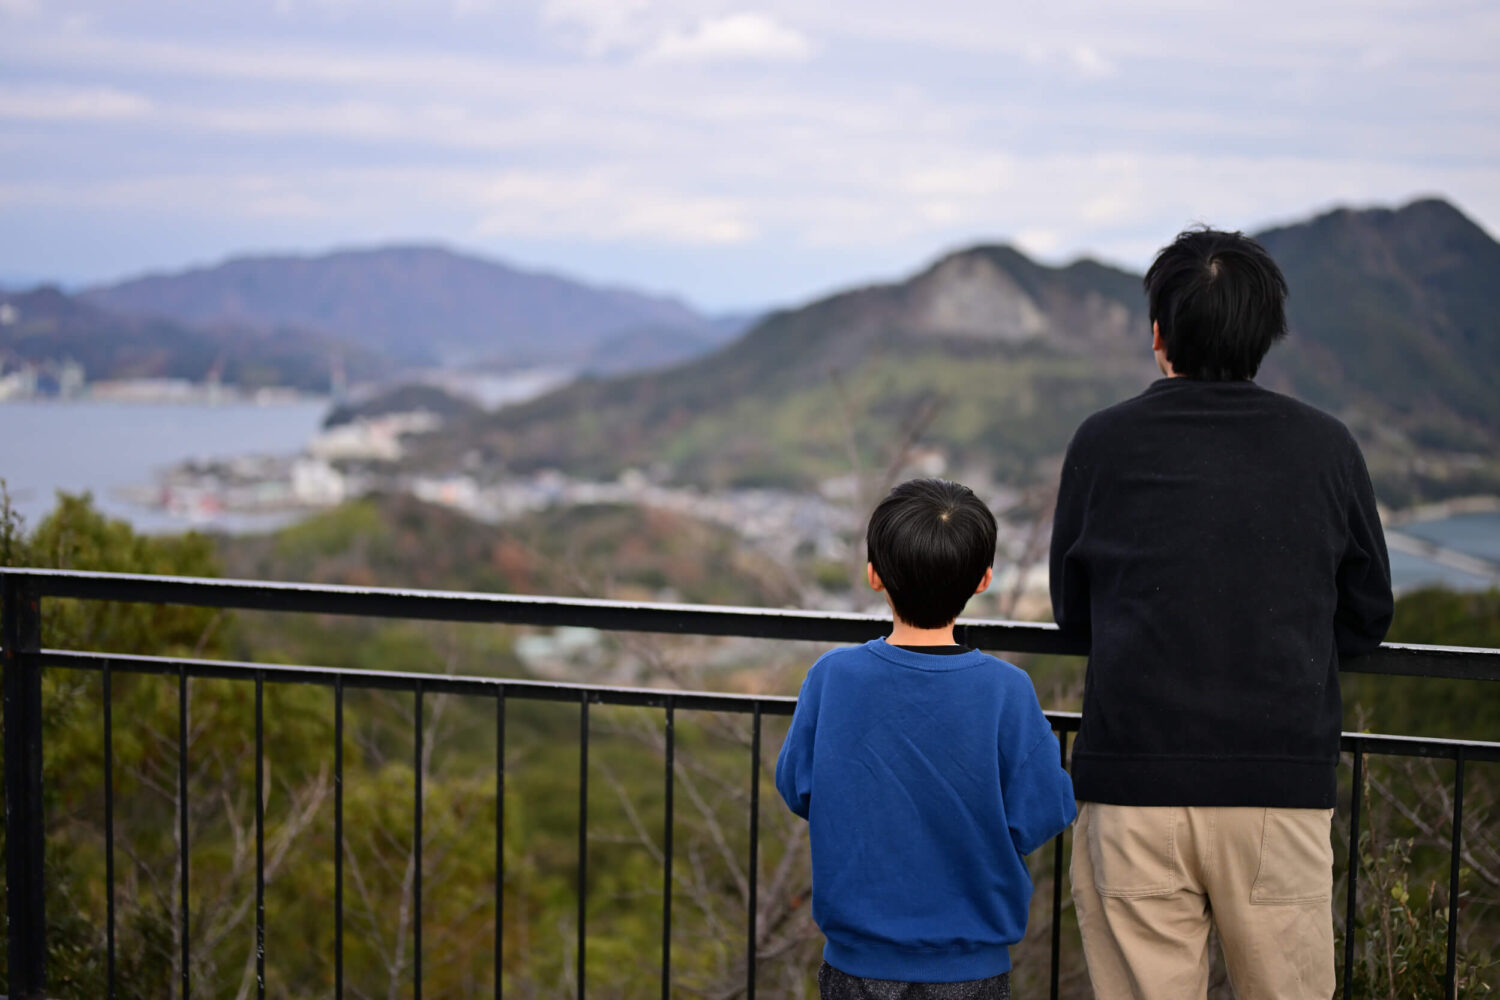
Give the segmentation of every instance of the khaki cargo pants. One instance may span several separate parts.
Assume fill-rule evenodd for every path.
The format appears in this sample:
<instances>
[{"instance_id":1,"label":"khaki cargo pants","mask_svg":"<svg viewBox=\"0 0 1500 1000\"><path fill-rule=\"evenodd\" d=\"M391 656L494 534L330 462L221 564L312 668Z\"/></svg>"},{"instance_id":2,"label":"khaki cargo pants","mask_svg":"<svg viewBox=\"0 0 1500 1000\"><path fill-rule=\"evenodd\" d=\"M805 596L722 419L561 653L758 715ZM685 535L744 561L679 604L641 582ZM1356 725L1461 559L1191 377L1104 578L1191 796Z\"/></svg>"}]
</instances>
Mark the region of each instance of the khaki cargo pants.
<instances>
[{"instance_id":1,"label":"khaki cargo pants","mask_svg":"<svg viewBox=\"0 0 1500 1000\"><path fill-rule=\"evenodd\" d=\"M1237 1000L1328 1000L1335 988L1332 916L1331 810L1264 808L1118 806L1098 803L1079 803L1070 876L1089 973L1097 1000L1201 1000L1206 994L1210 971L1210 926L1216 924Z\"/></svg>"}]
</instances>

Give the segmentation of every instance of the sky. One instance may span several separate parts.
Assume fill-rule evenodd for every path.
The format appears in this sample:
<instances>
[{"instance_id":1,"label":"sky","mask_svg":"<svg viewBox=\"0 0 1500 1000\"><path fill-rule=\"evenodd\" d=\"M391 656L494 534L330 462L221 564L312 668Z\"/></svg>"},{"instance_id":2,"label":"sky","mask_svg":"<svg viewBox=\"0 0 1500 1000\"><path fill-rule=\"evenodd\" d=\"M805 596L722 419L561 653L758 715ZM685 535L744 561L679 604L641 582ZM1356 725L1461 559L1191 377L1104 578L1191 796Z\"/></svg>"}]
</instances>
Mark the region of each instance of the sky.
<instances>
[{"instance_id":1,"label":"sky","mask_svg":"<svg viewBox=\"0 0 1500 1000\"><path fill-rule=\"evenodd\" d=\"M55 280L71 287L264 252L308 252L400 242L436 243L533 269L678 296L714 312L792 304L841 288L908 275L947 250L982 242L1009 242L1052 264L1086 255L1142 270L1155 249L1191 223L1254 230L1339 206L1395 206L1428 194L1447 197L1494 235L1500 230L1500 5L1490 0L1259 0L1255 3L1159 0L1014 3L997 0L189 0L0 0L0 284Z\"/></svg>"}]
</instances>

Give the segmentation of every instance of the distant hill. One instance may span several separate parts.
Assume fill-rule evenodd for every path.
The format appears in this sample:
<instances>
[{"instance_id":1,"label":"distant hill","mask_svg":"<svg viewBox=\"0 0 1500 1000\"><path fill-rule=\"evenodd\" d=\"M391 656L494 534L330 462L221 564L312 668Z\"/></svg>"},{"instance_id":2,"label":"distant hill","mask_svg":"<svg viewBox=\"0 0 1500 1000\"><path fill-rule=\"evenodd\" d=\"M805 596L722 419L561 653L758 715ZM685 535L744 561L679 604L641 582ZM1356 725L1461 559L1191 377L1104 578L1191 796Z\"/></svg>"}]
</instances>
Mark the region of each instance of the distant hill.
<instances>
[{"instance_id":1,"label":"distant hill","mask_svg":"<svg viewBox=\"0 0 1500 1000\"><path fill-rule=\"evenodd\" d=\"M227 574L244 578L542 594L784 607L798 598L795 586L771 558L744 545L732 531L674 512L608 505L549 509L498 524L480 523L448 508L427 504L408 496L373 495L318 514L295 525L264 535L221 536L218 543Z\"/></svg>"},{"instance_id":2,"label":"distant hill","mask_svg":"<svg viewBox=\"0 0 1500 1000\"><path fill-rule=\"evenodd\" d=\"M228 322L260 328L293 325L344 337L409 365L490 363L514 367L542 364L580 364L593 360L602 344L630 331L659 330L667 347L650 346L651 363L685 357L670 348L691 334L690 351L709 349L723 340L716 325L679 300L618 289L596 287L555 275L520 270L506 265L428 245L340 251L317 256L265 256L234 259L219 265L172 274L154 275L88 290L83 297L92 303L136 315L165 317L191 324Z\"/></svg>"},{"instance_id":3,"label":"distant hill","mask_svg":"<svg viewBox=\"0 0 1500 1000\"><path fill-rule=\"evenodd\" d=\"M433 385L417 383L407 383L379 392L370 398L357 402L337 404L324 418L323 428L331 428L351 423L357 420L420 411L424 411L447 421L469 417L481 412L481 407L468 399L460 397Z\"/></svg>"},{"instance_id":4,"label":"distant hill","mask_svg":"<svg viewBox=\"0 0 1500 1000\"><path fill-rule=\"evenodd\" d=\"M706 334L700 330L653 327L637 327L608 336L589 350L581 366L584 372L596 375L613 375L659 368L711 353L725 339Z\"/></svg>"},{"instance_id":5,"label":"distant hill","mask_svg":"<svg viewBox=\"0 0 1500 1000\"><path fill-rule=\"evenodd\" d=\"M377 354L327 335L288 327L254 329L225 325L209 328L190 327L171 320L120 315L48 286L27 291L0 293L0 358L36 364L72 360L83 366L87 379L176 378L202 382L215 372L223 383L250 388L278 386L318 392L328 392L333 365L341 364L352 379L368 379L384 374L389 366Z\"/></svg>"},{"instance_id":6,"label":"distant hill","mask_svg":"<svg viewBox=\"0 0 1500 1000\"><path fill-rule=\"evenodd\" d=\"M606 475L626 466L663 467L677 478L709 485L769 483L806 485L860 463L878 469L910 430L947 453L955 475L974 467L1013 481L1050 475L1038 462L1058 455L1081 418L1096 408L1137 392L1155 376L1140 276L1087 260L1059 268L1040 265L1009 246L981 246L948 255L906 281L857 289L766 318L738 341L706 357L670 369L612 379L586 379L521 407L480 417L423 452L439 465L472 448L498 467L520 470L549 465ZM1288 275L1292 336L1273 350L1260 379L1340 414L1363 439L1382 494L1393 502L1500 486L1500 247L1453 206L1429 199L1398 210L1338 211L1260 235Z\"/></svg>"}]
</instances>

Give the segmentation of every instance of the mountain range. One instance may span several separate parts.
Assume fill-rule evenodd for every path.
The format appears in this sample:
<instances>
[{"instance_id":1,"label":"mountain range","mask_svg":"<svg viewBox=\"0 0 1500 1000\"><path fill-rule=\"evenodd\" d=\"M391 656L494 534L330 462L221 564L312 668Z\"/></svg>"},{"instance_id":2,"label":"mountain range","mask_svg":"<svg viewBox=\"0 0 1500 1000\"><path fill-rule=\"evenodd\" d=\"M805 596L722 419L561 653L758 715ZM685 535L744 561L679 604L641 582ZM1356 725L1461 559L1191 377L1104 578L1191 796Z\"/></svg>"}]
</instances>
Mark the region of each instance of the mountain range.
<instances>
[{"instance_id":1,"label":"mountain range","mask_svg":"<svg viewBox=\"0 0 1500 1000\"><path fill-rule=\"evenodd\" d=\"M851 469L880 470L909 442L941 449L954 475L976 469L1009 481L1049 478L1042 464L1057 457L1083 415L1138 391L1155 377L1141 276L1090 260L1049 268L1006 246L978 246L946 255L907 280L846 291L793 311L776 312L724 349L675 367L609 379L585 379L522 406L476 417L427 443L422 462L447 466L461 453L479 454L491 468L518 471L550 466L603 476L632 465L708 486L810 484ZM1451 204L1431 198L1394 210L1341 210L1257 235L1282 265L1289 284L1290 337L1273 349L1259 380L1338 413L1364 442L1381 495L1393 503L1458 492L1500 490L1500 246Z\"/></svg>"},{"instance_id":2,"label":"mountain range","mask_svg":"<svg viewBox=\"0 0 1500 1000\"><path fill-rule=\"evenodd\" d=\"M321 389L337 363L356 381L414 365L563 365L589 374L539 400L491 413L456 407L445 430L412 450L414 463L431 469L482 468L494 476L549 467L603 477L633 466L701 486L813 484L854 471L873 478L901 454L926 450L955 476L977 471L1004 482L1044 481L1077 422L1095 409L1134 393L1155 377L1140 275L1086 258L1059 268L1038 263L1009 245L982 245L948 253L904 280L856 288L762 317L707 318L677 299L595 286L432 247L392 247L312 256L249 257L177 274L149 276L68 295L52 288L0 294L0 359L77 359L92 378L159 375ZM1364 443L1378 488L1389 502L1500 488L1500 245L1449 202L1426 198L1397 209L1339 210L1256 234L1282 266L1289 283L1291 336L1272 350L1259 379L1340 415Z\"/></svg>"},{"instance_id":3,"label":"mountain range","mask_svg":"<svg viewBox=\"0 0 1500 1000\"><path fill-rule=\"evenodd\" d=\"M670 364L711 351L754 323L751 315L705 316L678 299L589 284L434 247L411 246L342 251L315 256L242 257L211 267L140 277L71 294L49 285L0 293L0 369L9 361L54 366L71 359L82 365L88 380L166 377L200 381L212 378L249 388L274 385L318 392L329 390L340 370L351 381L382 379L409 368L488 365L501 370L540 365L596 373L617 373Z\"/></svg>"},{"instance_id":4,"label":"mountain range","mask_svg":"<svg viewBox=\"0 0 1500 1000\"><path fill-rule=\"evenodd\" d=\"M680 300L616 288L599 287L551 274L530 271L433 246L400 246L335 252L316 256L264 256L233 259L212 267L139 278L83 291L84 302L122 314L163 317L195 326L228 324L260 330L295 327L319 331L371 350L404 366L449 366L495 363L512 368L530 365L619 366L619 338L658 361L674 360L707 350L724 339L724 330Z\"/></svg>"}]
</instances>

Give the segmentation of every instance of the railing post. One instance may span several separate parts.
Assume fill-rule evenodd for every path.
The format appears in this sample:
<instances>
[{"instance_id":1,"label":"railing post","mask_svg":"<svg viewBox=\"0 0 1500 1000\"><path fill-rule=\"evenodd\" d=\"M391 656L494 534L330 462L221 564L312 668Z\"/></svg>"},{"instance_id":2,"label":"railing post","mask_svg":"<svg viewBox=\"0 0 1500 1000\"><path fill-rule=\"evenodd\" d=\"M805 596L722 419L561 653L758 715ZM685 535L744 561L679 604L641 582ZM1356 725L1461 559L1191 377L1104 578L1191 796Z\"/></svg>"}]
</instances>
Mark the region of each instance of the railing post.
<instances>
[{"instance_id":1,"label":"railing post","mask_svg":"<svg viewBox=\"0 0 1500 1000\"><path fill-rule=\"evenodd\" d=\"M1448 923L1444 988L1446 1000L1456 1000L1456 965L1460 888L1460 874L1462 851L1464 779L1465 763L1464 751L1460 746L1455 757L1454 805L1452 819Z\"/></svg>"},{"instance_id":2,"label":"railing post","mask_svg":"<svg viewBox=\"0 0 1500 1000\"><path fill-rule=\"evenodd\" d=\"M6 865L8 920L9 995L17 1000L40 1000L44 995L46 954L43 864L44 854L44 825L42 787L42 725L40 668L34 657L40 648L40 604L33 589L9 577L3 582L3 646L4 688L4 763L7 852Z\"/></svg>"}]
</instances>

